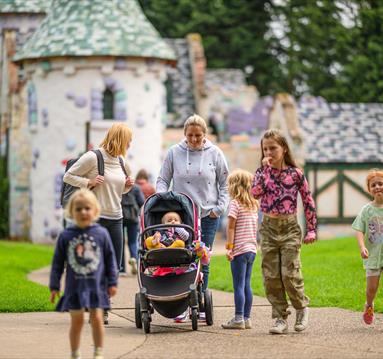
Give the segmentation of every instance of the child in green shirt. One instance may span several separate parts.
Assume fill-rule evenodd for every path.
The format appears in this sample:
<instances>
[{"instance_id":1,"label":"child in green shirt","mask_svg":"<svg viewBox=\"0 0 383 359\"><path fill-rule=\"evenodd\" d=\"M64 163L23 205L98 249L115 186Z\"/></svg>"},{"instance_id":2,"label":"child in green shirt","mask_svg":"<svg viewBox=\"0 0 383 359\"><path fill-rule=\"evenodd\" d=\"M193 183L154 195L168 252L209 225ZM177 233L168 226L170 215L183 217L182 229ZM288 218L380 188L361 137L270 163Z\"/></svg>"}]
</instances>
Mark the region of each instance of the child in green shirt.
<instances>
[{"instance_id":1,"label":"child in green shirt","mask_svg":"<svg viewBox=\"0 0 383 359\"><path fill-rule=\"evenodd\" d=\"M378 289L380 277L383 267L383 170L379 169L373 169L369 171L366 179L368 192L373 196L373 201L364 206L352 224L352 228L356 231L356 235L361 255L366 273L366 302L363 315L363 319L366 324L372 324L374 320L374 307L373 302Z\"/></svg>"}]
</instances>

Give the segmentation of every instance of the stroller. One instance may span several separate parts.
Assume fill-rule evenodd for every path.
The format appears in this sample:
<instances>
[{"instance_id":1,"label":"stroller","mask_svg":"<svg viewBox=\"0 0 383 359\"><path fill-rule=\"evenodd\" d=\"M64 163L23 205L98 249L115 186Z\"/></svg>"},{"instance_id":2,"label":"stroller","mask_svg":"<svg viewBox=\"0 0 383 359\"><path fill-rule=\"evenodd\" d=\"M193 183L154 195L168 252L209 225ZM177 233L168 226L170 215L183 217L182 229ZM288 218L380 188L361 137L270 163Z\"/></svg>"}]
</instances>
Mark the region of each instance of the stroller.
<instances>
[{"instance_id":1,"label":"stroller","mask_svg":"<svg viewBox=\"0 0 383 359\"><path fill-rule=\"evenodd\" d=\"M194 240L199 239L199 221L196 207L191 199L187 195L170 191L166 193L156 193L149 197L144 204L141 212L140 225L140 240L138 260L138 279L140 291L135 295L135 323L137 328L143 328L145 333L149 333L154 310L166 318L174 318L188 310L193 330L197 330L200 312L205 311L207 325L213 325L213 310L212 293L207 289L203 294L202 289L202 280L201 265L192 245ZM181 227L188 231L189 237L185 244L185 248L166 248L146 250L145 245L145 239L157 231L172 227ZM183 224L161 224L161 218L168 211L176 212L180 215ZM147 271L154 267L172 267L175 271L163 276L154 276ZM188 269L177 274L176 268Z\"/></svg>"}]
</instances>

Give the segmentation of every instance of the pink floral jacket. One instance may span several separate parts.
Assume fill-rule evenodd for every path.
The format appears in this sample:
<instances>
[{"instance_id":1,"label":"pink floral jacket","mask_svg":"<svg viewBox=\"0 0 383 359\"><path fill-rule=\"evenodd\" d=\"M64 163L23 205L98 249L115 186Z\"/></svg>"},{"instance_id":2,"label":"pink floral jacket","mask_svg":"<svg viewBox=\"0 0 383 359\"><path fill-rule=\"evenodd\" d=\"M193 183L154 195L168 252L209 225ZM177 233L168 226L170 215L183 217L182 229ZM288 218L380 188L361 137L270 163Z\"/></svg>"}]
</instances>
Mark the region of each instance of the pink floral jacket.
<instances>
[{"instance_id":1,"label":"pink floral jacket","mask_svg":"<svg viewBox=\"0 0 383 359\"><path fill-rule=\"evenodd\" d=\"M260 208L263 213L276 214L297 214L297 202L298 190L301 195L303 203L307 229L308 234L315 236L317 221L315 204L313 199L306 179L302 171L298 168L289 166L285 169L281 170L268 166L264 166L257 169L254 176L252 191L253 196L261 201Z\"/></svg>"}]
</instances>

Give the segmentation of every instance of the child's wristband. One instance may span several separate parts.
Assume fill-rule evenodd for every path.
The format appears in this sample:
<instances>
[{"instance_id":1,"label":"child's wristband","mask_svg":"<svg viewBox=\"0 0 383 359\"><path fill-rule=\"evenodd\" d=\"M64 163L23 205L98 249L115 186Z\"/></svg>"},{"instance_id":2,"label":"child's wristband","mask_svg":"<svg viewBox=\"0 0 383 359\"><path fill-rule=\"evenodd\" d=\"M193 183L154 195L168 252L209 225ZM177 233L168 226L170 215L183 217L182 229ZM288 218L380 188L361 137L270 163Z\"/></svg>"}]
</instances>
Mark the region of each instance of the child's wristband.
<instances>
[{"instance_id":1,"label":"child's wristband","mask_svg":"<svg viewBox=\"0 0 383 359\"><path fill-rule=\"evenodd\" d=\"M232 243L226 243L225 248L228 250L232 250L234 248L234 244Z\"/></svg>"}]
</instances>

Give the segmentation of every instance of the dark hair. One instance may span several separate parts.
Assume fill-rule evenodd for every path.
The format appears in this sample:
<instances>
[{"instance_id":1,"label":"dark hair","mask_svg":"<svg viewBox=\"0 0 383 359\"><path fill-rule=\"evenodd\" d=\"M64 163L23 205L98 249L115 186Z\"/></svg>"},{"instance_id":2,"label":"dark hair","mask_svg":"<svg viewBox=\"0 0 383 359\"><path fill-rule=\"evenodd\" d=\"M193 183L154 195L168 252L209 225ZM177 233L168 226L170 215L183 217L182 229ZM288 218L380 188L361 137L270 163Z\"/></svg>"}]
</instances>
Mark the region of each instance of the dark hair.
<instances>
[{"instance_id":1,"label":"dark hair","mask_svg":"<svg viewBox=\"0 0 383 359\"><path fill-rule=\"evenodd\" d=\"M149 176L147 171L144 169L140 169L137 174L136 176L136 180L138 180L143 179L148 181L149 180Z\"/></svg>"},{"instance_id":2,"label":"dark hair","mask_svg":"<svg viewBox=\"0 0 383 359\"><path fill-rule=\"evenodd\" d=\"M279 130L275 129L270 129L265 132L262 137L261 142L261 164L262 166L262 161L265 156L264 154L263 147L263 140L266 139L271 139L277 142L284 150L284 162L288 165L294 167L298 167L293 157L286 138Z\"/></svg>"}]
</instances>

